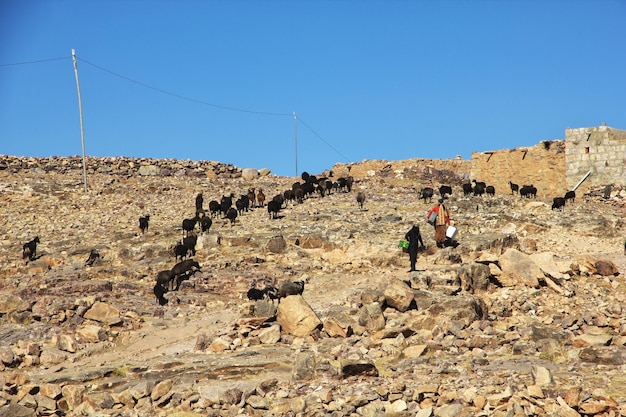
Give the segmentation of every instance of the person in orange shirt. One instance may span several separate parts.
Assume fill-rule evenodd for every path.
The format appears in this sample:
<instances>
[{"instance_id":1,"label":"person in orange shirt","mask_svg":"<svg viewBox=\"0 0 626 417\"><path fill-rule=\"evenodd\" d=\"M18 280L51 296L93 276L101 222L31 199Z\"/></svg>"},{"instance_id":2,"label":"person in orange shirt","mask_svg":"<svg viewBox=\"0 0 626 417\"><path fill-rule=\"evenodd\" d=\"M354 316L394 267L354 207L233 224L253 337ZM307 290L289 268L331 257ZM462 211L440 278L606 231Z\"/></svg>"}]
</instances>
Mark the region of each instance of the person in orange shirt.
<instances>
[{"instance_id":1,"label":"person in orange shirt","mask_svg":"<svg viewBox=\"0 0 626 417\"><path fill-rule=\"evenodd\" d=\"M448 209L445 205L442 197L438 201L439 204L435 206L429 211L427 215L427 219L431 219L431 217L435 212L437 214L435 219L432 223L435 229L435 239L436 243L439 248L443 248L447 239L446 234L447 227L450 225L450 214Z\"/></svg>"}]
</instances>

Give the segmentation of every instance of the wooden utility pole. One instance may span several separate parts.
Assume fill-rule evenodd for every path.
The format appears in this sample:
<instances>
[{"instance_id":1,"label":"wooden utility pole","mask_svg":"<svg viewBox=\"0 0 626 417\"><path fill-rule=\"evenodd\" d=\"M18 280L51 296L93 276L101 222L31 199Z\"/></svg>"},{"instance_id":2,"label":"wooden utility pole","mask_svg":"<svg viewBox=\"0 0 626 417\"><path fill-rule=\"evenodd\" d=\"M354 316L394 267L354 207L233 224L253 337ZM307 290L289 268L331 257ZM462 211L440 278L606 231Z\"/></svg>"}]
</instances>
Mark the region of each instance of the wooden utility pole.
<instances>
[{"instance_id":1,"label":"wooden utility pole","mask_svg":"<svg viewBox=\"0 0 626 417\"><path fill-rule=\"evenodd\" d=\"M298 148L297 127L297 119L296 112L293 112L294 124L295 145L295 176L297 177L299 176L298 165Z\"/></svg>"},{"instance_id":2,"label":"wooden utility pole","mask_svg":"<svg viewBox=\"0 0 626 417\"><path fill-rule=\"evenodd\" d=\"M75 74L78 96L78 97L80 124L81 137L82 151L83 172L84 184L84 192L87 193L87 180L86 165L85 150L84 131L83 124L82 103L78 72L77 65L76 55L74 49L72 49L72 55Z\"/></svg>"}]
</instances>

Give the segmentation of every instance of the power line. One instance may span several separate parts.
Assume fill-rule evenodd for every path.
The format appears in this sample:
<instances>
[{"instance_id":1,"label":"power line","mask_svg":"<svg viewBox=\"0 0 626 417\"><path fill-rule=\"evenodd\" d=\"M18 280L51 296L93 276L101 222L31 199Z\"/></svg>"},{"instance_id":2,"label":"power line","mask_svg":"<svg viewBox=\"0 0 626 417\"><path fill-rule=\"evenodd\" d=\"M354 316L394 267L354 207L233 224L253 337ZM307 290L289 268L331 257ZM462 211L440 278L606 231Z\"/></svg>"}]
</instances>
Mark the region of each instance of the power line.
<instances>
[{"instance_id":1,"label":"power line","mask_svg":"<svg viewBox=\"0 0 626 417\"><path fill-rule=\"evenodd\" d=\"M216 108L245 113L273 116L286 116L293 117L295 113L264 112L216 104L192 98L168 91L145 83L120 74L84 59L76 57L78 60L117 77L155 91L181 99L199 104ZM299 116L297 119L301 123L318 138L347 162L350 160L335 148L312 128ZM0 67L4 67L33 64L60 60L73 59L70 55L69 57L63 57L12 63L4 64L0 64Z\"/></svg>"},{"instance_id":2,"label":"power line","mask_svg":"<svg viewBox=\"0 0 626 417\"><path fill-rule=\"evenodd\" d=\"M264 112L245 109L221 105L211 103L196 99L191 98L159 88L155 87L120 74L108 69L88 61L82 58L76 58L79 60L100 70L108 73L120 78L161 93L166 94L181 99L200 104L216 108L240 112L263 115L278 116L288 116L292 117L293 113ZM347 162L349 162L349 158L348 158L340 152L314 130L299 117L298 120L323 142L333 150Z\"/></svg>"},{"instance_id":3,"label":"power line","mask_svg":"<svg viewBox=\"0 0 626 417\"><path fill-rule=\"evenodd\" d=\"M298 116L298 120L308 129L328 146L332 149L347 162L351 161L344 155L335 148L315 131L309 126L304 122L300 116Z\"/></svg>"},{"instance_id":4,"label":"power line","mask_svg":"<svg viewBox=\"0 0 626 417\"><path fill-rule=\"evenodd\" d=\"M39 60L21 62L4 64L0 64L0 67L16 66L21 65L35 64L38 63L54 61L70 59L72 57L58 57L60 58L55 58Z\"/></svg>"},{"instance_id":5,"label":"power line","mask_svg":"<svg viewBox=\"0 0 626 417\"><path fill-rule=\"evenodd\" d=\"M190 98L179 94L164 90L130 78L122 75L78 57L79 60L88 64L96 68L111 74L115 76L134 83L161 93L166 94L181 99L200 104L217 108L240 112L264 115L277 116L287 116L291 117L292 113L285 113L267 112L257 111L233 107L215 104L196 99Z\"/></svg>"}]
</instances>

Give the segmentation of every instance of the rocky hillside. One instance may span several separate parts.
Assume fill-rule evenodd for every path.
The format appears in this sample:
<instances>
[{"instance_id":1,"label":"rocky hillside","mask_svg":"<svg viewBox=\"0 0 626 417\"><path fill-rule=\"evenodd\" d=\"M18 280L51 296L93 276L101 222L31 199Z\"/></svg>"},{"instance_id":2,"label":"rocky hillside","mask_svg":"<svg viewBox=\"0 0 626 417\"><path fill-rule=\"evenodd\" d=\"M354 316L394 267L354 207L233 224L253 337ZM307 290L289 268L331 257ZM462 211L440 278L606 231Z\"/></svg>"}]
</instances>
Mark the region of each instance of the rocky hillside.
<instances>
[{"instance_id":1,"label":"rocky hillside","mask_svg":"<svg viewBox=\"0 0 626 417\"><path fill-rule=\"evenodd\" d=\"M260 188L269 199L299 180L212 162L108 158L89 158L89 191L84 194L82 167L78 158L18 158L0 157L0 261L0 415L5 416L497 416L626 416L626 257L624 252L626 191L615 188L607 199L600 192L578 197L562 211L551 210L551 202L497 193L495 197L464 197L459 186L467 173L457 162L430 164L426 161L372 161L333 168L333 179L350 173L356 179L351 192L335 190L324 198L314 194L299 204L290 201L275 220L269 218L266 206L241 213L234 223L216 216L208 233L198 234L195 257L202 269L181 282L179 290L166 292L167 304L159 305L153 292L157 273L174 267L173 246L183 238L182 219L194 217L196 194L203 193L205 209L210 201ZM449 204L459 245L438 250L424 215L434 203L418 200L417 193L425 184L453 184ZM305 281L304 293L272 301L249 301L245 295L251 287L279 286L286 281ZM427 248L419 254L417 271L410 273L408 256L397 243L414 223L420 225ZM22 245L37 236L40 240L33 260L22 259ZM150 214L149 230L141 234L138 218ZM364 208L359 210L355 197L357 190L366 194ZM85 263L93 249L100 255L90 266Z\"/></svg>"}]
</instances>

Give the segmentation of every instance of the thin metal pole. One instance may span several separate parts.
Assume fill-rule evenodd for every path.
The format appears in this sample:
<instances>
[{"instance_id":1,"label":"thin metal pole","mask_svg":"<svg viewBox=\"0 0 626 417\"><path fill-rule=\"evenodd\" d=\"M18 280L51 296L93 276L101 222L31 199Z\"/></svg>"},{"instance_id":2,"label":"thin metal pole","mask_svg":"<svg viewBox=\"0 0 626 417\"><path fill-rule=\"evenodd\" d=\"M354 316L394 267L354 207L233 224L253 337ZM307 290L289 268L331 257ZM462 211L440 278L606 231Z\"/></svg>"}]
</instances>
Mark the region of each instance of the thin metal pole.
<instances>
[{"instance_id":1,"label":"thin metal pole","mask_svg":"<svg viewBox=\"0 0 626 417\"><path fill-rule=\"evenodd\" d=\"M297 127L297 117L296 112L293 112L294 122L294 126L295 146L295 174L296 178L299 174L298 167L298 148Z\"/></svg>"},{"instance_id":2,"label":"thin metal pole","mask_svg":"<svg viewBox=\"0 0 626 417\"><path fill-rule=\"evenodd\" d=\"M82 102L80 88L76 56L75 51L76 50L72 49L72 55L75 74L78 96L78 97L80 124L81 137L82 151L83 172L84 182L84 192L87 193L87 175L86 166L85 151L84 130L83 125Z\"/></svg>"}]
</instances>

